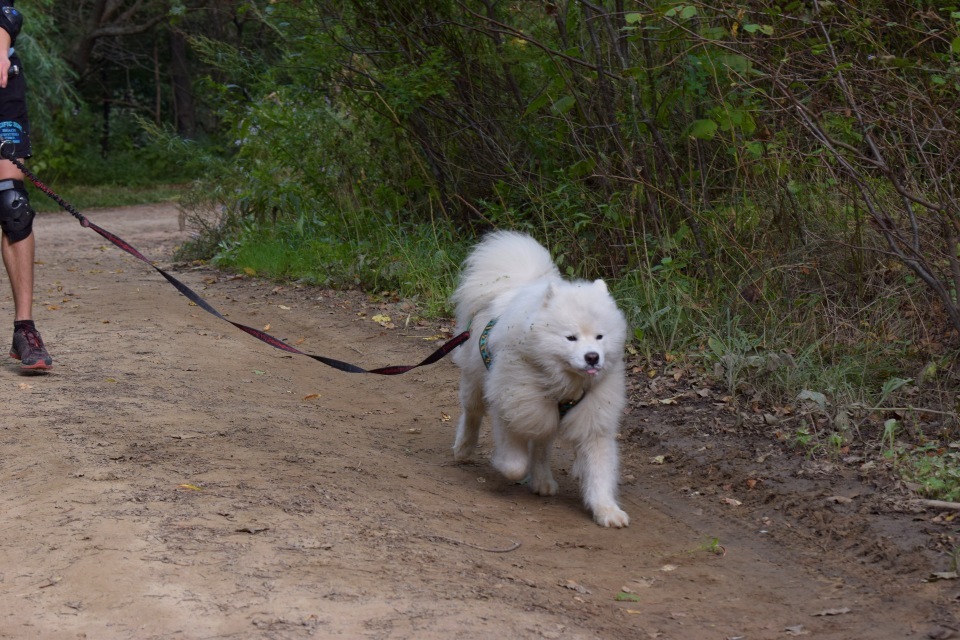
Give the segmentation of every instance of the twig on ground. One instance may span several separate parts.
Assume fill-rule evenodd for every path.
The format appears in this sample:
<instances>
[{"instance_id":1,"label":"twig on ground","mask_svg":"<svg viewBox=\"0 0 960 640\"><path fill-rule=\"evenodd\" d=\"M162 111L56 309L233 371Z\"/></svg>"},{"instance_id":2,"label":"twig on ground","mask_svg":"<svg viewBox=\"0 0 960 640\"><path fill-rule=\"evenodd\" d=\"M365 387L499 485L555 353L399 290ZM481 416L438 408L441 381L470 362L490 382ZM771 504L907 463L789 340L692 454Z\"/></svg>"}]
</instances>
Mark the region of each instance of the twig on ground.
<instances>
[{"instance_id":1,"label":"twig on ground","mask_svg":"<svg viewBox=\"0 0 960 640\"><path fill-rule=\"evenodd\" d=\"M940 509L956 510L960 512L960 503L946 501L926 499L919 499L914 502L923 506Z\"/></svg>"},{"instance_id":2,"label":"twig on ground","mask_svg":"<svg viewBox=\"0 0 960 640\"><path fill-rule=\"evenodd\" d=\"M521 542L513 542L511 546L506 548L489 548L452 538L436 535L424 535L422 538L433 541L446 542L452 544L470 547L471 548L487 552L496 553L506 553L511 552L517 549L521 546Z\"/></svg>"}]
</instances>

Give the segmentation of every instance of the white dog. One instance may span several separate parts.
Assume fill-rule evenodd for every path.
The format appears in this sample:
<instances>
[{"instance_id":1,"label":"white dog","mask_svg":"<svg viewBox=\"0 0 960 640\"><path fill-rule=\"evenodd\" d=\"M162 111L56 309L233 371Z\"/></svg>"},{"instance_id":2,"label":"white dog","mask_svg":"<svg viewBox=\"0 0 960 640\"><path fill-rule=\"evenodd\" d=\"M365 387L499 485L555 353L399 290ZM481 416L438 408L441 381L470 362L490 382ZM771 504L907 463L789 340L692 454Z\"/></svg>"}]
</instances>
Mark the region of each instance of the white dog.
<instances>
[{"instance_id":1,"label":"white dog","mask_svg":"<svg viewBox=\"0 0 960 640\"><path fill-rule=\"evenodd\" d=\"M626 401L623 355L627 322L602 281L565 281L546 249L531 237L522 233L501 231L486 236L468 257L454 299L459 332L469 328L476 339L456 349L453 359L461 369L460 401L462 409L453 450L457 461L468 460L475 451L483 415L490 415L494 439L493 466L512 482L528 478L532 491L541 495L555 495L558 489L550 468L551 449L557 437L572 444L575 454L573 475L579 479L583 499L599 526L626 527L630 517L617 505L618 456L616 436Z\"/></svg>"}]
</instances>

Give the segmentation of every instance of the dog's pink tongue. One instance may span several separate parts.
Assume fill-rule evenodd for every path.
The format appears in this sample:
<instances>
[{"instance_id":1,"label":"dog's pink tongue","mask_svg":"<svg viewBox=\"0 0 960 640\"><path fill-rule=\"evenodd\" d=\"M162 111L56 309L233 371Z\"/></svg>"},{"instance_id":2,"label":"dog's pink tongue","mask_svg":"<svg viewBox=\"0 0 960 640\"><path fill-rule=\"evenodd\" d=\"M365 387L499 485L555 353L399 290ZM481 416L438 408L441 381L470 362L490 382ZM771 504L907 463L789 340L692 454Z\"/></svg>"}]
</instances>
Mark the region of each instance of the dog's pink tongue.
<instances>
[{"instance_id":1,"label":"dog's pink tongue","mask_svg":"<svg viewBox=\"0 0 960 640\"><path fill-rule=\"evenodd\" d=\"M593 376L597 374L598 373L598 369L594 368L588 368L585 370L587 374Z\"/></svg>"}]
</instances>

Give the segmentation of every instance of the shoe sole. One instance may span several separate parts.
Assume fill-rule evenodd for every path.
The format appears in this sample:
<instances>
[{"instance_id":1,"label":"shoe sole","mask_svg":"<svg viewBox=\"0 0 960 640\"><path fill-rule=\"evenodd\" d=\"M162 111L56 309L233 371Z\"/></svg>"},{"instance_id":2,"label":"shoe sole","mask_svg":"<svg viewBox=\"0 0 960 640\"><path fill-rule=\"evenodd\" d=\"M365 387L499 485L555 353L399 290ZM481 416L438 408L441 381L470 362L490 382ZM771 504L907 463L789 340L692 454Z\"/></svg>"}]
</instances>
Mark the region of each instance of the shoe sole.
<instances>
[{"instance_id":1,"label":"shoe sole","mask_svg":"<svg viewBox=\"0 0 960 640\"><path fill-rule=\"evenodd\" d=\"M26 370L47 370L52 369L52 363L49 364L44 361L39 361L33 364L25 364L21 362L21 369ZM10 352L9 354L12 359L21 360L14 352Z\"/></svg>"}]
</instances>

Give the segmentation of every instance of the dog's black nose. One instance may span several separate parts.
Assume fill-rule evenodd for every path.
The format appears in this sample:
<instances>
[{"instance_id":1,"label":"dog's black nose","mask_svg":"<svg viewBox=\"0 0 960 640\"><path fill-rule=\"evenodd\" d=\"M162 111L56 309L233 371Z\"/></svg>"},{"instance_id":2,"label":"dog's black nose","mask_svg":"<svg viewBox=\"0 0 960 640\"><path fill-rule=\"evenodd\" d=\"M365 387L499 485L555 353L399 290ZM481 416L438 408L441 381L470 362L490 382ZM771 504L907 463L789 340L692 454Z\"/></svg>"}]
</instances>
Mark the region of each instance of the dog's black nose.
<instances>
[{"instance_id":1,"label":"dog's black nose","mask_svg":"<svg viewBox=\"0 0 960 640\"><path fill-rule=\"evenodd\" d=\"M586 363L590 366L596 366L600 360L600 355L596 352L589 352L584 355L584 359Z\"/></svg>"}]
</instances>

